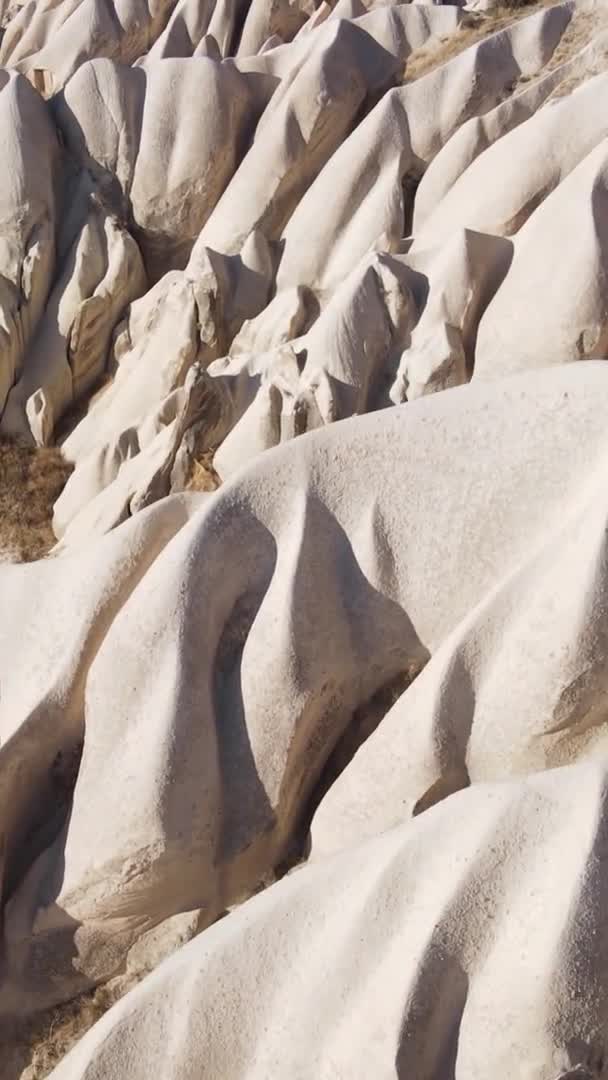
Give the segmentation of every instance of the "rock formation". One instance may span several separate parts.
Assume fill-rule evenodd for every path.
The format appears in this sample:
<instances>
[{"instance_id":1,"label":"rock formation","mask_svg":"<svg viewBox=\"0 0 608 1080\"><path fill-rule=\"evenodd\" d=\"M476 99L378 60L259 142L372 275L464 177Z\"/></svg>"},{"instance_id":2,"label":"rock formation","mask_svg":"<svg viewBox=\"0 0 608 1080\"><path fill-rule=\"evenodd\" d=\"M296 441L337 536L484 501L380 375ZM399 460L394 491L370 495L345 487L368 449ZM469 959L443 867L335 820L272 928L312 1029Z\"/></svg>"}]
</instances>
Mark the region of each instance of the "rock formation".
<instances>
[{"instance_id":1,"label":"rock formation","mask_svg":"<svg viewBox=\"0 0 608 1080\"><path fill-rule=\"evenodd\" d=\"M608 85L607 0L512 6L312 0L12 0L0 6L0 218L0 608L0 1080L161 1080L398 1077L414 1080L600 1080L608 1078L608 938L605 919L608 721L608 366L608 125L601 96ZM51 503L55 544L44 558L40 510Z\"/></svg>"}]
</instances>

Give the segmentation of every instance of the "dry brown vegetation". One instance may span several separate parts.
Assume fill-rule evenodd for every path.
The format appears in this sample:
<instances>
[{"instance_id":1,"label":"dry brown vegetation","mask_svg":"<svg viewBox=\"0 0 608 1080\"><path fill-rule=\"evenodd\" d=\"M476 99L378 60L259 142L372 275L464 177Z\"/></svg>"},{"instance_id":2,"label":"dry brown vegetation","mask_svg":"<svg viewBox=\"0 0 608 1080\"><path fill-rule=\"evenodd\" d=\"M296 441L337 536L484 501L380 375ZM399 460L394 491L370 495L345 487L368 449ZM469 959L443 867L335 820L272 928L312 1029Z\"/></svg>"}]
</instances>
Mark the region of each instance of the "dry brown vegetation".
<instances>
[{"instance_id":1,"label":"dry brown vegetation","mask_svg":"<svg viewBox=\"0 0 608 1080\"><path fill-rule=\"evenodd\" d=\"M606 16L601 14L601 10L596 9L591 11L582 11L574 13L554 52L545 70L552 71L571 58L593 40L598 31L606 28Z\"/></svg>"},{"instance_id":2,"label":"dry brown vegetation","mask_svg":"<svg viewBox=\"0 0 608 1080\"><path fill-rule=\"evenodd\" d=\"M65 484L72 468L63 458L58 448L39 448L27 447L6 441L0 441L0 557L7 556L18 561L28 562L44 557L56 542L51 526L53 506Z\"/></svg>"},{"instance_id":3,"label":"dry brown vegetation","mask_svg":"<svg viewBox=\"0 0 608 1080\"><path fill-rule=\"evenodd\" d=\"M0 439L0 560L8 558L12 561L28 562L43 558L57 542L52 529L53 507L73 469L63 457L58 447L35 448ZM221 484L212 464L215 449L209 449L193 460L191 473L186 486L188 491L213 492Z\"/></svg>"},{"instance_id":4,"label":"dry brown vegetation","mask_svg":"<svg viewBox=\"0 0 608 1080\"><path fill-rule=\"evenodd\" d=\"M432 42L413 52L406 62L403 82L411 82L452 59L466 49L490 35L506 28L514 22L552 4L556 0L509 0L485 12L470 12L455 32ZM566 62L593 40L598 30L606 28L607 22L598 10L574 14L549 62L543 70L544 75ZM574 85L583 80L582 76ZM567 92L574 87L569 85ZM527 81L523 77L520 82Z\"/></svg>"},{"instance_id":5,"label":"dry brown vegetation","mask_svg":"<svg viewBox=\"0 0 608 1080\"><path fill-rule=\"evenodd\" d=\"M118 975L105 984L81 994L71 1000L58 1005L20 1024L17 1029L13 1024L8 1032L0 1027L0 1080L44 1080L72 1048L104 1015L109 1009L151 972L157 960L150 965ZM193 927L193 934L197 935L208 924L204 917L202 923ZM218 920L224 917L226 911L218 914ZM181 940L190 940L191 934Z\"/></svg>"},{"instance_id":6,"label":"dry brown vegetation","mask_svg":"<svg viewBox=\"0 0 608 1080\"><path fill-rule=\"evenodd\" d=\"M110 984L86 993L46 1013L15 1032L16 1040L9 1049L5 1062L7 1070L6 1080L44 1080L72 1047L131 986L123 980L117 985Z\"/></svg>"},{"instance_id":7,"label":"dry brown vegetation","mask_svg":"<svg viewBox=\"0 0 608 1080\"><path fill-rule=\"evenodd\" d=\"M608 70L608 45L598 55L594 64L589 66L586 71L571 76L562 80L551 94L549 100L564 97L571 93L590 78Z\"/></svg>"},{"instance_id":8,"label":"dry brown vegetation","mask_svg":"<svg viewBox=\"0 0 608 1080\"><path fill-rule=\"evenodd\" d=\"M220 485L221 481L212 464L215 451L215 448L207 450L194 460L192 464L192 471L186 486L186 490L197 492L214 492Z\"/></svg>"},{"instance_id":9,"label":"dry brown vegetation","mask_svg":"<svg viewBox=\"0 0 608 1080\"><path fill-rule=\"evenodd\" d=\"M541 6L536 0L512 0L511 3L498 6L487 12L470 12L464 19L456 31L433 41L419 49L415 50L407 60L404 72L404 83L411 82L452 59L468 48L492 34L504 29L515 21L530 14Z\"/></svg>"},{"instance_id":10,"label":"dry brown vegetation","mask_svg":"<svg viewBox=\"0 0 608 1080\"><path fill-rule=\"evenodd\" d=\"M563 79L552 93L551 98L562 97L570 93L585 81L608 69L608 39L604 44L597 39L608 33L608 12L604 13L599 9L575 13L548 65L548 71L553 70L569 60L593 41L598 45L594 51L593 61L587 61L578 68L568 77Z\"/></svg>"}]
</instances>

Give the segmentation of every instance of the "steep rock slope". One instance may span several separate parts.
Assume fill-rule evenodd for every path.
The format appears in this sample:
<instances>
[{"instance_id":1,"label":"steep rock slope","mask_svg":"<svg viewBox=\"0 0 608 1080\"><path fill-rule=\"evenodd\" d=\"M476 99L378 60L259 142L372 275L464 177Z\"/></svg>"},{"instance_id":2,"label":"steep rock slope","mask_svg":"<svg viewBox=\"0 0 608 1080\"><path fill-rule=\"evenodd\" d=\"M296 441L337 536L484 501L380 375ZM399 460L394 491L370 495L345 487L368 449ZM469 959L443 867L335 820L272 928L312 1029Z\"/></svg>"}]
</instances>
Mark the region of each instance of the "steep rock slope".
<instances>
[{"instance_id":1,"label":"steep rock slope","mask_svg":"<svg viewBox=\"0 0 608 1080\"><path fill-rule=\"evenodd\" d=\"M455 1075L480 1080L489 1074L571 1078L603 1076L607 1004L605 978L607 939L601 911L606 901L606 767L586 765L528 778L518 784L477 785L412 823L314 867L306 867L258 897L172 957L95 1027L53 1073L54 1080L86 1080L117 1075L143 1080L158 1067L168 1080L202 1076L270 1076L363 1077L415 1076L421 1080Z\"/></svg>"},{"instance_id":2,"label":"steep rock slope","mask_svg":"<svg viewBox=\"0 0 608 1080\"><path fill-rule=\"evenodd\" d=\"M139 1L56 0L1 5L0 79L0 511L0 1077L41 1080L99 1012L191 937L201 935L130 991L56 1069L57 1080L387 1076L455 1080L507 1075L535 1080L598 1080L607 1076L604 814L608 650L605 474L607 461L606 121L602 104L608 73L608 6L601 0L502 8L344 0ZM52 557L35 560L50 543L49 503L54 496Z\"/></svg>"},{"instance_id":3,"label":"steep rock slope","mask_svg":"<svg viewBox=\"0 0 608 1080\"><path fill-rule=\"evenodd\" d=\"M266 455L215 494L166 499L81 553L26 567L1 567L3 618L2 764L4 777L5 878L3 1011L37 1008L117 973L140 935L177 912L200 909L203 924L257 886L287 858L316 799L317 786L341 743L358 739L425 664L426 668L329 792L313 826L313 853L325 819L333 835L354 813L338 799L354 770L371 755L364 783L354 781L363 819L379 830L474 780L547 767L605 751L604 500L599 498L608 447L605 426L608 368L599 362L465 388L323 430ZM403 739L406 761L394 770L395 802L386 779L382 799L374 797L375 756L398 708L411 715L417 738L392 739L395 756ZM517 667L524 669L509 708L501 710L501 690ZM61 785L68 800L48 825ZM30 654L38 655L35 678L24 678Z\"/></svg>"},{"instance_id":4,"label":"steep rock slope","mask_svg":"<svg viewBox=\"0 0 608 1080\"><path fill-rule=\"evenodd\" d=\"M187 269L165 276L129 315L109 354L109 368L117 370L115 382L65 443L65 453L77 467L55 517L56 532L68 545L112 527L141 506L179 487L192 468L193 446L200 456L224 441L214 466L224 478L260 451L319 425L465 382L474 370L478 323L495 292L498 300L515 251L496 237L513 236L532 212L604 135L599 93L603 75L556 103L542 104L592 48L574 32L573 59L552 60L560 41L587 15L567 4L538 11L471 45L412 81L395 88L395 61L411 54L410 38L390 36L398 8L380 7L350 23L330 17L288 45L269 44L257 57L235 61L244 79L256 79L252 108L264 108L248 151L214 207L199 198L193 208L188 184L174 224L158 204L161 217L183 249L183 215L211 211L192 247ZM438 161L473 117L505 116L485 151L467 155L456 180L405 248L402 239L416 212L416 184L429 163ZM155 241L138 209L128 165L114 165L103 148L102 126L93 124L96 162L109 161L108 180L93 172L105 190L115 171L129 202L144 256ZM572 340L585 336L587 355L602 355L596 315L586 313ZM165 238L155 267L146 259L153 276L172 257ZM423 32L440 35L442 24L429 11ZM513 182L492 183L497 171L516 170ZM540 82L517 93L519 82L538 74ZM553 134L565 126L573 133L562 145ZM580 257L592 276L596 266L583 249ZM451 36L468 33L461 14ZM576 359L580 353L569 346L564 358ZM369 289L370 271L382 286ZM201 150L190 156L194 170ZM148 358L155 357L152 381Z\"/></svg>"}]
</instances>

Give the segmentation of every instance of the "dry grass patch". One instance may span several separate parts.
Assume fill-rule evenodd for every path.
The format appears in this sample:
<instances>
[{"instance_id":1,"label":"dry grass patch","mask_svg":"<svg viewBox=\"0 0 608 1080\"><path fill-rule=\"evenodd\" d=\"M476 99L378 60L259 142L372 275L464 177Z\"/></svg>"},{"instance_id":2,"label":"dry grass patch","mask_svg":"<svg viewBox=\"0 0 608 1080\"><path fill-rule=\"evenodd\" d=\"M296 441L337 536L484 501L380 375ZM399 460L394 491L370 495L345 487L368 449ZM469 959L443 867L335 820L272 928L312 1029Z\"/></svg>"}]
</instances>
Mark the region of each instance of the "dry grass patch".
<instances>
[{"instance_id":1,"label":"dry grass patch","mask_svg":"<svg viewBox=\"0 0 608 1080\"><path fill-rule=\"evenodd\" d=\"M202 492L213 492L220 486L221 481L213 466L213 459L216 448L210 448L205 451L195 458L192 463L192 470L185 488L187 491Z\"/></svg>"},{"instance_id":2,"label":"dry grass patch","mask_svg":"<svg viewBox=\"0 0 608 1080\"><path fill-rule=\"evenodd\" d=\"M5 1044L6 1056L6 1080L44 1080L77 1042L137 980L133 979L128 982L123 979L83 994L69 1002L63 1004L22 1025L18 1031L13 1032L12 1046Z\"/></svg>"},{"instance_id":3,"label":"dry grass patch","mask_svg":"<svg viewBox=\"0 0 608 1080\"><path fill-rule=\"evenodd\" d=\"M490 35L505 29L515 22L544 8L554 6L555 0L510 0L484 12L469 12L456 31L424 46L412 53L406 62L403 82L408 83L419 78L445 63ZM588 11L575 11L550 60L540 72L533 76L522 76L518 81L518 85L546 75L571 59L586 46L590 44L599 31L608 29L608 12L604 16L598 8ZM559 86L552 96L559 96L569 92L587 78L605 69L600 60L590 72L585 72Z\"/></svg>"},{"instance_id":4,"label":"dry grass patch","mask_svg":"<svg viewBox=\"0 0 608 1080\"><path fill-rule=\"evenodd\" d=\"M606 72L608 69L608 44L601 54L597 57L596 61L585 70L562 80L554 90L547 100L549 101L568 96L571 93L584 83L596 75Z\"/></svg>"},{"instance_id":5,"label":"dry grass patch","mask_svg":"<svg viewBox=\"0 0 608 1080\"><path fill-rule=\"evenodd\" d=\"M571 60L599 37L607 37L605 42L600 41L593 53L593 60L578 67L558 84L548 100L566 96L589 79L608 70L608 11L603 14L599 8L592 11L575 12L547 67L546 71L552 71Z\"/></svg>"},{"instance_id":6,"label":"dry grass patch","mask_svg":"<svg viewBox=\"0 0 608 1080\"><path fill-rule=\"evenodd\" d=\"M435 68L444 64L467 49L490 35L506 28L514 22L536 11L543 5L534 0L512 0L511 3L498 6L487 12L472 12L466 15L463 21L453 33L442 37L414 51L406 62L403 82L408 83L418 79Z\"/></svg>"},{"instance_id":7,"label":"dry grass patch","mask_svg":"<svg viewBox=\"0 0 608 1080\"><path fill-rule=\"evenodd\" d=\"M62 490L72 470L72 466L64 460L58 448L32 448L0 440L0 554L22 562L28 562L44 557L56 541L51 525L54 504Z\"/></svg>"},{"instance_id":8,"label":"dry grass patch","mask_svg":"<svg viewBox=\"0 0 608 1080\"><path fill-rule=\"evenodd\" d=\"M597 9L592 11L575 11L569 23L543 72L553 71L561 65L571 59L586 46L591 42L599 29L605 29L607 25L606 15L602 17Z\"/></svg>"}]
</instances>

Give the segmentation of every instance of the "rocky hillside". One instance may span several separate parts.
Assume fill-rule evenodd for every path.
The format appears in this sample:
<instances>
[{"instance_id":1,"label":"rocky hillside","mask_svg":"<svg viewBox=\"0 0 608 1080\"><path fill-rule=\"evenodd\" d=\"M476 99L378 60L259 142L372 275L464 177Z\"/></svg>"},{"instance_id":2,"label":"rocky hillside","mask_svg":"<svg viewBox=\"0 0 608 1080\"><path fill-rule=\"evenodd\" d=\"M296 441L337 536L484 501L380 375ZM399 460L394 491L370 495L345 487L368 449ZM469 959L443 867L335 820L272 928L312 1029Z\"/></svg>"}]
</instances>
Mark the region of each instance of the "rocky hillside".
<instances>
[{"instance_id":1,"label":"rocky hillside","mask_svg":"<svg viewBox=\"0 0 608 1080\"><path fill-rule=\"evenodd\" d=\"M608 38L608 0L494 7L336 0L0 0L0 1080L426 1080L608 1080L608 364Z\"/></svg>"}]
</instances>

